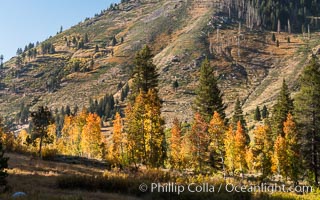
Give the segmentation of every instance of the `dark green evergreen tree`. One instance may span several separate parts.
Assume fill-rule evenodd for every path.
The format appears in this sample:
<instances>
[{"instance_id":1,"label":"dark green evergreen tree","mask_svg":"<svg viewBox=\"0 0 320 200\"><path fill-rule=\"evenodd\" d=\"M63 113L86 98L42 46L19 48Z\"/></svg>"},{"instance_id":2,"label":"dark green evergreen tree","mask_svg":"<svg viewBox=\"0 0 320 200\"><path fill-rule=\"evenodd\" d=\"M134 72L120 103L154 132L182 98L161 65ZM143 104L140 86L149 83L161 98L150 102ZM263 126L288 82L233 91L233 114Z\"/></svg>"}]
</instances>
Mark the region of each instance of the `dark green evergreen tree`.
<instances>
[{"instance_id":1,"label":"dark green evergreen tree","mask_svg":"<svg viewBox=\"0 0 320 200\"><path fill-rule=\"evenodd\" d=\"M99 46L97 44L95 47L95 52L99 52Z\"/></svg>"},{"instance_id":2,"label":"dark green evergreen tree","mask_svg":"<svg viewBox=\"0 0 320 200\"><path fill-rule=\"evenodd\" d=\"M72 115L73 113L74 116L78 113L79 109L78 105L76 104L74 107Z\"/></svg>"},{"instance_id":3,"label":"dark green evergreen tree","mask_svg":"<svg viewBox=\"0 0 320 200\"><path fill-rule=\"evenodd\" d=\"M285 80L283 80L282 87L276 103L273 107L272 118L272 124L273 134L275 135L279 135L280 133L283 137L284 136L283 127L283 122L285 122L288 113L292 113L294 107L293 104L293 100L291 99L289 90Z\"/></svg>"},{"instance_id":4,"label":"dark green evergreen tree","mask_svg":"<svg viewBox=\"0 0 320 200\"><path fill-rule=\"evenodd\" d=\"M3 68L3 63L4 57L1 53L0 58L0 68Z\"/></svg>"},{"instance_id":5,"label":"dark green evergreen tree","mask_svg":"<svg viewBox=\"0 0 320 200\"><path fill-rule=\"evenodd\" d=\"M77 41L76 36L75 38L73 35L72 40L73 45L76 45L77 43Z\"/></svg>"},{"instance_id":6,"label":"dark green evergreen tree","mask_svg":"<svg viewBox=\"0 0 320 200\"><path fill-rule=\"evenodd\" d=\"M235 127L236 129L238 121L240 121L242 127L245 133L247 145L248 144L250 143L250 138L247 132L248 132L247 128L247 124L244 118L243 113L242 106L240 101L238 97L236 100L233 116L232 119L233 127Z\"/></svg>"},{"instance_id":7,"label":"dark green evergreen tree","mask_svg":"<svg viewBox=\"0 0 320 200\"><path fill-rule=\"evenodd\" d=\"M38 137L40 139L39 144L39 149L38 153L40 158L42 158L42 147L44 143L51 143L53 142L53 138L52 138L47 134L47 130L48 126L55 122L54 121L51 113L47 107L40 106L37 111L31 113L32 124L32 128L31 137L28 137L27 140L28 143L34 143Z\"/></svg>"},{"instance_id":8,"label":"dark green evergreen tree","mask_svg":"<svg viewBox=\"0 0 320 200\"><path fill-rule=\"evenodd\" d=\"M115 36L113 36L111 42L112 47L113 46L117 45L118 42L117 41Z\"/></svg>"},{"instance_id":9,"label":"dark green evergreen tree","mask_svg":"<svg viewBox=\"0 0 320 200\"><path fill-rule=\"evenodd\" d=\"M89 38L87 33L85 33L84 39L84 43L88 43L89 42Z\"/></svg>"},{"instance_id":10,"label":"dark green evergreen tree","mask_svg":"<svg viewBox=\"0 0 320 200\"><path fill-rule=\"evenodd\" d=\"M70 116L71 114L71 110L69 105L67 105L65 111L66 115Z\"/></svg>"},{"instance_id":11,"label":"dark green evergreen tree","mask_svg":"<svg viewBox=\"0 0 320 200\"><path fill-rule=\"evenodd\" d=\"M130 101L132 102L134 101L136 96L138 95L140 90L142 90L142 92L146 93L151 89L157 89L158 83L158 77L159 75L157 71L156 67L153 63L153 54L151 53L151 49L146 45L145 47L136 54L134 62L135 66L133 72L133 77L132 92L130 97Z\"/></svg>"},{"instance_id":12,"label":"dark green evergreen tree","mask_svg":"<svg viewBox=\"0 0 320 200\"><path fill-rule=\"evenodd\" d=\"M262 119L268 118L269 114L269 112L266 106L267 105L264 105L262 110L261 115Z\"/></svg>"},{"instance_id":13,"label":"dark green evergreen tree","mask_svg":"<svg viewBox=\"0 0 320 200\"><path fill-rule=\"evenodd\" d=\"M275 42L276 42L276 37L274 33L272 33L272 41Z\"/></svg>"},{"instance_id":14,"label":"dark green evergreen tree","mask_svg":"<svg viewBox=\"0 0 320 200\"><path fill-rule=\"evenodd\" d=\"M255 112L254 116L254 120L259 121L261 121L261 115L259 106L257 106Z\"/></svg>"},{"instance_id":15,"label":"dark green evergreen tree","mask_svg":"<svg viewBox=\"0 0 320 200\"><path fill-rule=\"evenodd\" d=\"M179 88L179 84L177 80L175 80L172 85L172 86L176 93L178 86Z\"/></svg>"},{"instance_id":16,"label":"dark green evergreen tree","mask_svg":"<svg viewBox=\"0 0 320 200\"><path fill-rule=\"evenodd\" d=\"M214 68L210 66L210 62L207 58L202 62L200 72L200 79L198 87L196 90L197 97L196 95L194 110L202 115L208 123L210 119L215 111L217 111L220 115L222 119L225 119L226 115L225 114L225 110L226 106L224 105L222 97L223 95L219 88L218 89L217 81L214 75Z\"/></svg>"},{"instance_id":17,"label":"dark green evergreen tree","mask_svg":"<svg viewBox=\"0 0 320 200\"><path fill-rule=\"evenodd\" d=\"M8 162L9 158L4 156L5 150L2 139L3 138L2 135L5 134L4 131L4 126L2 122L2 119L0 119L0 152L0 186L6 186L7 183L6 178L8 175L7 171L6 170L8 167Z\"/></svg>"},{"instance_id":18,"label":"dark green evergreen tree","mask_svg":"<svg viewBox=\"0 0 320 200\"><path fill-rule=\"evenodd\" d=\"M310 172L309 174L313 181L315 185L319 186L320 159L320 66L319 61L312 57L310 64L306 66L300 78L300 90L295 99L295 113L298 124L300 135L301 133L301 142L302 156L304 163L305 168Z\"/></svg>"},{"instance_id":19,"label":"dark green evergreen tree","mask_svg":"<svg viewBox=\"0 0 320 200\"><path fill-rule=\"evenodd\" d=\"M6 186L7 183L6 178L8 175L7 171L5 169L9 168L8 167L8 162L9 158L4 156L4 150L3 143L4 142L0 141L0 186Z\"/></svg>"},{"instance_id":20,"label":"dark green evergreen tree","mask_svg":"<svg viewBox=\"0 0 320 200\"><path fill-rule=\"evenodd\" d=\"M238 121L240 121L241 124L244 129L246 126L246 122L244 118L242 108L241 103L238 97L236 100L234 111L234 113L232 119L232 121L234 125L235 128L236 126Z\"/></svg>"}]
</instances>

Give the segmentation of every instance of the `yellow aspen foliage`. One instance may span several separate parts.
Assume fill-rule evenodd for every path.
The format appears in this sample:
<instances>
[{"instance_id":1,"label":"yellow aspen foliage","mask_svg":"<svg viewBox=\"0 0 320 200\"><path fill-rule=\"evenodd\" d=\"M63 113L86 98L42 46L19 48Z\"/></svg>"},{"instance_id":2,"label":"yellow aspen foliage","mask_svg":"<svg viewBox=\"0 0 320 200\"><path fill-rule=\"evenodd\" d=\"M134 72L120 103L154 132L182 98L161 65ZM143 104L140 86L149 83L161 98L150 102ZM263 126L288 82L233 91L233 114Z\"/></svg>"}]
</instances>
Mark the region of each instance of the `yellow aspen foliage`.
<instances>
[{"instance_id":1,"label":"yellow aspen foliage","mask_svg":"<svg viewBox=\"0 0 320 200\"><path fill-rule=\"evenodd\" d=\"M235 168L236 154L236 150L235 135L232 124L230 125L228 130L225 135L224 143L225 149L225 162L227 170L233 174L234 175Z\"/></svg>"},{"instance_id":2,"label":"yellow aspen foliage","mask_svg":"<svg viewBox=\"0 0 320 200\"><path fill-rule=\"evenodd\" d=\"M191 146L188 134L186 133L183 137L182 135L181 142L181 152L180 150L181 158L181 167L179 167L184 169L191 166L187 165L191 160L192 158L192 156L190 152L191 152Z\"/></svg>"},{"instance_id":3,"label":"yellow aspen foliage","mask_svg":"<svg viewBox=\"0 0 320 200\"><path fill-rule=\"evenodd\" d=\"M299 137L295 122L294 121L293 116L289 113L285 122L284 121L284 126L283 130L285 135L285 139L287 146L287 164L288 170L287 174L290 178L292 180L296 183L298 182L301 166L301 157L300 150Z\"/></svg>"},{"instance_id":4,"label":"yellow aspen foliage","mask_svg":"<svg viewBox=\"0 0 320 200\"><path fill-rule=\"evenodd\" d=\"M1 139L3 143L4 147L5 150L8 151L13 151L14 149L14 143L15 139L13 134L12 132L8 132L6 133L2 133L2 135Z\"/></svg>"},{"instance_id":5,"label":"yellow aspen foliage","mask_svg":"<svg viewBox=\"0 0 320 200\"><path fill-rule=\"evenodd\" d=\"M59 152L67 155L79 156L82 156L82 148L80 144L81 142L82 132L83 128L87 122L86 120L88 115L87 111L84 107L81 112L80 112L75 116L65 116L63 130L62 128L61 138L59 138L57 144Z\"/></svg>"},{"instance_id":6,"label":"yellow aspen foliage","mask_svg":"<svg viewBox=\"0 0 320 200\"><path fill-rule=\"evenodd\" d=\"M183 159L184 155L182 151L182 140L180 123L178 119L176 118L174 118L173 123L172 129L171 129L170 148L170 154L169 158L172 168L175 168L180 169L183 163Z\"/></svg>"},{"instance_id":7,"label":"yellow aspen foliage","mask_svg":"<svg viewBox=\"0 0 320 200\"><path fill-rule=\"evenodd\" d=\"M272 156L272 152L271 131L269 126L265 125L259 125L254 131L254 137L253 154L255 159L254 160L255 165L254 168L259 171L263 175L259 178L265 179L271 172L271 168L272 162L271 160Z\"/></svg>"},{"instance_id":8,"label":"yellow aspen foliage","mask_svg":"<svg viewBox=\"0 0 320 200\"><path fill-rule=\"evenodd\" d=\"M240 171L242 174L246 166L246 162L244 158L245 158L246 152L246 143L247 141L245 132L242 126L240 121L238 121L237 124L237 129L235 135L235 155L236 153L235 162L235 168L240 170Z\"/></svg>"},{"instance_id":9,"label":"yellow aspen foliage","mask_svg":"<svg viewBox=\"0 0 320 200\"><path fill-rule=\"evenodd\" d=\"M214 112L213 116L210 122L208 130L210 142L209 146L210 154L210 159L211 165L215 168L221 169L225 172L224 161L224 156L225 152L224 147L224 138L226 130L225 124L224 123L218 112Z\"/></svg>"},{"instance_id":10,"label":"yellow aspen foliage","mask_svg":"<svg viewBox=\"0 0 320 200\"><path fill-rule=\"evenodd\" d=\"M136 98L133 106L129 103L125 110L126 118L126 124L127 142L127 147L129 163L134 163L135 165L141 163L145 162L147 157L145 149L145 134L144 124L145 102L145 94L140 91L140 93Z\"/></svg>"},{"instance_id":11,"label":"yellow aspen foliage","mask_svg":"<svg viewBox=\"0 0 320 200\"><path fill-rule=\"evenodd\" d=\"M163 166L165 158L165 137L163 125L164 125L164 121L161 115L161 103L156 90L152 89L149 89L146 98L144 122L145 151L148 159L147 163L153 167L158 167Z\"/></svg>"},{"instance_id":12,"label":"yellow aspen foliage","mask_svg":"<svg viewBox=\"0 0 320 200\"><path fill-rule=\"evenodd\" d=\"M195 113L194 119L192 127L192 131L190 135L189 136L191 147L191 153L192 157L193 165L196 170L201 171L205 162L208 162L209 158L209 152L207 151L209 143L209 137L207 133L208 126L204 119L203 118L199 113Z\"/></svg>"},{"instance_id":13,"label":"yellow aspen foliage","mask_svg":"<svg viewBox=\"0 0 320 200\"><path fill-rule=\"evenodd\" d=\"M74 117L72 116L65 116L64 120L64 124L61 133L61 137L59 138L58 145L58 149L60 153L68 155L75 155L73 151L73 144L72 146L73 141L72 141L70 136L72 135L71 130L72 132Z\"/></svg>"},{"instance_id":14,"label":"yellow aspen foliage","mask_svg":"<svg viewBox=\"0 0 320 200\"><path fill-rule=\"evenodd\" d=\"M22 129L17 136L16 140L15 141L15 150L17 150L19 152L27 152L28 150L27 142L28 132L24 129Z\"/></svg>"},{"instance_id":15,"label":"yellow aspen foliage","mask_svg":"<svg viewBox=\"0 0 320 200\"><path fill-rule=\"evenodd\" d=\"M276 138L274 145L274 153L272 159L272 171L274 172L278 172L278 174L280 174L284 176L287 176L287 169L288 171L287 164L287 151L286 153L287 148L285 139L280 135Z\"/></svg>"},{"instance_id":16,"label":"yellow aspen foliage","mask_svg":"<svg viewBox=\"0 0 320 200\"><path fill-rule=\"evenodd\" d=\"M96 114L89 113L86 119L86 123L84 126L82 130L81 139L80 145L84 156L91 158L98 158L102 155L100 150L102 141L101 126L101 121L100 117Z\"/></svg>"},{"instance_id":17,"label":"yellow aspen foliage","mask_svg":"<svg viewBox=\"0 0 320 200\"><path fill-rule=\"evenodd\" d=\"M249 172L249 173L253 173L254 167L254 157L253 152L251 146L250 148L246 148L246 153L244 159L245 157L246 164L248 168Z\"/></svg>"},{"instance_id":18,"label":"yellow aspen foliage","mask_svg":"<svg viewBox=\"0 0 320 200\"><path fill-rule=\"evenodd\" d=\"M13 151L14 149L14 143L15 139L13 133L11 132L5 132L4 128L2 127L4 127L2 123L2 121L0 118L0 140L2 141L3 147L6 151Z\"/></svg>"},{"instance_id":19,"label":"yellow aspen foliage","mask_svg":"<svg viewBox=\"0 0 320 200\"><path fill-rule=\"evenodd\" d=\"M22 129L19 133L16 140L17 145L21 145L22 146L27 144L26 140L28 136L28 132L24 129Z\"/></svg>"},{"instance_id":20,"label":"yellow aspen foliage","mask_svg":"<svg viewBox=\"0 0 320 200\"><path fill-rule=\"evenodd\" d=\"M57 147L57 139L56 128L56 124L52 124L48 126L48 129L47 131L48 137L53 141L49 143L48 146L50 149L56 149Z\"/></svg>"},{"instance_id":21,"label":"yellow aspen foliage","mask_svg":"<svg viewBox=\"0 0 320 200\"><path fill-rule=\"evenodd\" d=\"M126 141L125 143L126 138L123 132L122 121L122 119L119 113L117 112L113 121L113 129L112 142L111 147L109 152L110 160L117 166L123 165L124 163L125 155L125 151Z\"/></svg>"}]
</instances>

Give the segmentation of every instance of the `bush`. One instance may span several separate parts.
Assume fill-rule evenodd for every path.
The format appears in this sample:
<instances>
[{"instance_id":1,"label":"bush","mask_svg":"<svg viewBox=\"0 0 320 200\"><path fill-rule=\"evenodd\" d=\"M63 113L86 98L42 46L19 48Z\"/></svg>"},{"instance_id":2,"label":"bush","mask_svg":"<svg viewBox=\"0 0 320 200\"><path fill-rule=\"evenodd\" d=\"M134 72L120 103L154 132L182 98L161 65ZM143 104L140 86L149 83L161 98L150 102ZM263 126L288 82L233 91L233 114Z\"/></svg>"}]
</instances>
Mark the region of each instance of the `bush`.
<instances>
[{"instance_id":1,"label":"bush","mask_svg":"<svg viewBox=\"0 0 320 200\"><path fill-rule=\"evenodd\" d=\"M42 156L43 160L53 160L56 156L58 154L58 150L57 149L53 149L45 148L42 150Z\"/></svg>"},{"instance_id":2,"label":"bush","mask_svg":"<svg viewBox=\"0 0 320 200\"><path fill-rule=\"evenodd\" d=\"M141 193L138 188L142 181L138 179L132 179L120 176L119 177L113 176L105 176L107 177L99 176L100 177L94 176L62 176L57 179L57 186L62 189L79 189L91 191L97 191L110 192L130 194L137 195L141 194Z\"/></svg>"}]
</instances>

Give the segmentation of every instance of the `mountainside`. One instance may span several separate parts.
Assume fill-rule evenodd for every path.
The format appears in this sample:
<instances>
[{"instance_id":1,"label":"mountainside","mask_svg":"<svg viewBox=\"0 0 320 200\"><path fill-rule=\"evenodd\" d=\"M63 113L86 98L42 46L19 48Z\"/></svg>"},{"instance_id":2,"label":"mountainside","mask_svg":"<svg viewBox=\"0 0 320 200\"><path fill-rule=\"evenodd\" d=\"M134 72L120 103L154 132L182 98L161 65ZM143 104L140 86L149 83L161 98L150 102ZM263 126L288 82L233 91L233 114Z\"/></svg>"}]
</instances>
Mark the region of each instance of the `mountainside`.
<instances>
[{"instance_id":1,"label":"mountainside","mask_svg":"<svg viewBox=\"0 0 320 200\"><path fill-rule=\"evenodd\" d=\"M302 69L312 52L317 52L320 46L319 32L311 32L310 37L306 34L275 33L275 37L279 42L272 41L272 32L264 31L245 25L238 20L228 18L228 14L213 1L195 1L177 0L163 1L142 0L123 3L112 9L105 11L91 19L87 19L75 26L54 36L7 62L1 72L0 111L2 115L14 118L22 104L31 106L46 105L53 110L62 106L88 106L90 97L97 100L109 92L119 98L121 90L130 80L135 52L139 50L146 44L150 45L154 55L154 61L160 73L160 95L163 100L163 115L169 124L175 115L182 121L189 121L192 117L192 106L198 79L200 63L207 56L213 66L216 66L216 74L219 78L219 84L224 94L224 100L228 107L227 112L229 116L232 112L234 102L238 96L243 103L245 112L250 113L258 106L267 105L269 108L273 104L281 86L282 80L286 79L291 89L295 90L297 86L297 80ZM176 91L172 86L176 80L179 86ZM35 48L37 53L31 53Z\"/></svg>"}]
</instances>

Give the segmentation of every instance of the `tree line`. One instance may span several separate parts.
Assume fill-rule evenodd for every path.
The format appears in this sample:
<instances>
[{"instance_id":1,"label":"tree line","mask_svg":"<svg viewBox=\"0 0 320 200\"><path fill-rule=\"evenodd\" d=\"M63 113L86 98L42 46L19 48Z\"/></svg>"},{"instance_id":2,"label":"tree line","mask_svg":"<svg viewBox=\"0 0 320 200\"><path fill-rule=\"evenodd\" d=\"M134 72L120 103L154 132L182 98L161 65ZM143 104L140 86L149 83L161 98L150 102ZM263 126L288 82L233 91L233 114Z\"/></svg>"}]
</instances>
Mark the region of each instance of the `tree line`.
<instances>
[{"instance_id":1,"label":"tree line","mask_svg":"<svg viewBox=\"0 0 320 200\"><path fill-rule=\"evenodd\" d=\"M220 6L222 6L224 12L228 13L229 17L234 17L242 20L246 23L249 28L260 27L269 30L277 31L284 30L289 32L293 31L298 32L306 32L308 25L313 25L314 29L319 27L317 20L318 14L319 14L320 2L316 0L251 0L247 1L243 0L224 0L219 2Z\"/></svg>"},{"instance_id":2,"label":"tree line","mask_svg":"<svg viewBox=\"0 0 320 200\"><path fill-rule=\"evenodd\" d=\"M137 53L134 61L135 67L124 117L114 110L113 131L111 140L106 140L101 131L101 119L98 114L105 114L102 109L109 104L111 96L106 96L98 102L91 104L90 112L84 109L76 114L64 115L62 128L59 135L56 131L57 127L44 107L31 115L33 121L39 116L45 121L42 127L33 122L30 135L20 134L17 141L27 140L37 146L41 156L41 143L47 144L45 148L51 147L61 153L109 160L114 166L122 168L126 166L168 167L179 170L191 169L199 173L205 173L209 171L219 172L226 176L233 176L249 174L258 174L261 181L274 174L279 174L283 177L287 177L296 184L307 177L311 181L316 185L318 184L319 165L320 93L320 82L319 61L313 57L301 75L298 94L292 100L289 88L284 80L280 92L270 114L265 105L264 119L258 123L252 131L248 130L247 123L243 115L241 101L237 98L233 116L230 120L225 115L225 105L223 101L223 95L218 86L213 67L208 59L204 60L201 66L199 80L194 107L194 120L190 123L181 123L178 119L174 119L171 129L166 131L164 127L165 122L161 114L161 100L158 94L158 74L155 66L152 61L153 56L150 47L146 46ZM43 112L48 114L38 114Z\"/></svg>"}]
</instances>

